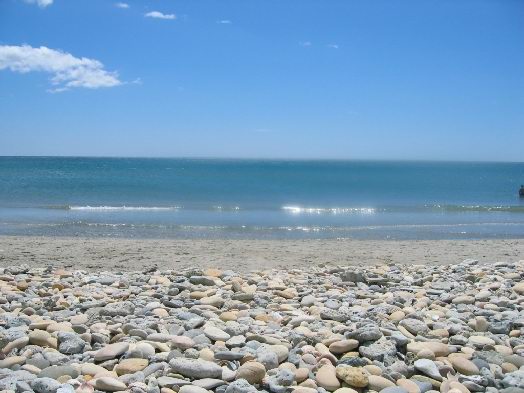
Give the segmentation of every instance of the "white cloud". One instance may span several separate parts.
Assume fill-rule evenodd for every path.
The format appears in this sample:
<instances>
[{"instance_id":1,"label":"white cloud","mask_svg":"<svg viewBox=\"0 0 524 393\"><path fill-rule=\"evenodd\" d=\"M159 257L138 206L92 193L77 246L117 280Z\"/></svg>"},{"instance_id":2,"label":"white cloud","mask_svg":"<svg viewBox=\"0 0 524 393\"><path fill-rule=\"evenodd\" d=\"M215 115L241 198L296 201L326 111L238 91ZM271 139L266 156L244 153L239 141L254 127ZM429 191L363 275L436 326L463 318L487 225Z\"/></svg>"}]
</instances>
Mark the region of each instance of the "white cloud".
<instances>
[{"instance_id":1,"label":"white cloud","mask_svg":"<svg viewBox=\"0 0 524 393\"><path fill-rule=\"evenodd\" d=\"M299 42L299 45L303 47L309 47L313 44L309 41L302 41L304 42Z\"/></svg>"},{"instance_id":2,"label":"white cloud","mask_svg":"<svg viewBox=\"0 0 524 393\"><path fill-rule=\"evenodd\" d=\"M51 74L50 82L55 87L51 90L55 92L66 90L70 88L80 87L93 89L105 87L112 87L122 84L116 72L109 72L105 70L103 64L97 60L82 57L78 58L68 53L58 50L51 49L44 46L37 48L32 47L28 45L14 46L0 45L0 71L8 69L14 72L22 73L35 72L45 72Z\"/></svg>"},{"instance_id":3,"label":"white cloud","mask_svg":"<svg viewBox=\"0 0 524 393\"><path fill-rule=\"evenodd\" d=\"M232 24L232 21L230 20L219 20L218 19L217 24Z\"/></svg>"},{"instance_id":4,"label":"white cloud","mask_svg":"<svg viewBox=\"0 0 524 393\"><path fill-rule=\"evenodd\" d=\"M124 9L128 9L130 7L129 4L122 2L117 2L116 4L115 2L115 7Z\"/></svg>"},{"instance_id":5,"label":"white cloud","mask_svg":"<svg viewBox=\"0 0 524 393\"><path fill-rule=\"evenodd\" d=\"M333 49L339 49L339 45L337 44L328 44L327 47Z\"/></svg>"},{"instance_id":6,"label":"white cloud","mask_svg":"<svg viewBox=\"0 0 524 393\"><path fill-rule=\"evenodd\" d=\"M174 14L165 14L161 12L157 11L151 11L153 12L149 12L144 15L146 17L156 18L161 19L172 20L176 19L176 15Z\"/></svg>"},{"instance_id":7,"label":"white cloud","mask_svg":"<svg viewBox=\"0 0 524 393\"><path fill-rule=\"evenodd\" d=\"M33 4L37 4L39 7L44 8L53 4L53 0L25 0L26 3Z\"/></svg>"}]
</instances>

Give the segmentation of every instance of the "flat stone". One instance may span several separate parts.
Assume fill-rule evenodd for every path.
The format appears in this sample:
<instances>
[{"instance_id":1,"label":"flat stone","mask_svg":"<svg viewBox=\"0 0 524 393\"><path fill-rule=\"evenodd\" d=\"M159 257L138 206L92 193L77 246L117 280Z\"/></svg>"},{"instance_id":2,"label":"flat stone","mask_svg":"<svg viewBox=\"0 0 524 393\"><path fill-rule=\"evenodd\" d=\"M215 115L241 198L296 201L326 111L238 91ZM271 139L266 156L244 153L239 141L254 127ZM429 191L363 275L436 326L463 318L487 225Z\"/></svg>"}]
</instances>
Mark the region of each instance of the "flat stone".
<instances>
[{"instance_id":1,"label":"flat stone","mask_svg":"<svg viewBox=\"0 0 524 393\"><path fill-rule=\"evenodd\" d=\"M412 352L416 354L423 349L427 349L431 351L438 357L446 356L450 354L450 349L448 345L440 342L430 341L424 342L412 342L407 344L407 351Z\"/></svg>"},{"instance_id":2,"label":"flat stone","mask_svg":"<svg viewBox=\"0 0 524 393\"><path fill-rule=\"evenodd\" d=\"M166 376L162 376L157 378L158 385L162 387L168 387L170 388L175 386L179 386L190 385L191 383L190 381L184 380L183 379Z\"/></svg>"},{"instance_id":3,"label":"flat stone","mask_svg":"<svg viewBox=\"0 0 524 393\"><path fill-rule=\"evenodd\" d=\"M227 384L227 382L226 382L221 379L208 378L204 378L204 379L195 380L192 384L196 386L198 386L207 390L212 390L219 386L221 386Z\"/></svg>"},{"instance_id":4,"label":"flat stone","mask_svg":"<svg viewBox=\"0 0 524 393\"><path fill-rule=\"evenodd\" d=\"M110 303L100 310L100 315L103 316L115 317L116 316L126 316L133 315L135 308L134 303L127 301L121 302Z\"/></svg>"},{"instance_id":5,"label":"flat stone","mask_svg":"<svg viewBox=\"0 0 524 393\"><path fill-rule=\"evenodd\" d=\"M179 393L209 393L207 389L198 386L192 385L185 385L181 387L180 386Z\"/></svg>"},{"instance_id":6,"label":"flat stone","mask_svg":"<svg viewBox=\"0 0 524 393\"><path fill-rule=\"evenodd\" d=\"M168 363L171 367L173 372L178 373L184 376L195 379L210 378L220 378L222 374L222 368L218 365L212 362L198 359L178 358L174 358Z\"/></svg>"},{"instance_id":7,"label":"flat stone","mask_svg":"<svg viewBox=\"0 0 524 393\"><path fill-rule=\"evenodd\" d=\"M336 369L331 365L324 365L317 371L315 379L317 383L317 385L329 391L334 391L340 388L340 383L337 378Z\"/></svg>"},{"instance_id":8,"label":"flat stone","mask_svg":"<svg viewBox=\"0 0 524 393\"><path fill-rule=\"evenodd\" d=\"M348 340L342 340L334 342L329 346L329 351L333 353L334 354L342 354L350 351L357 348L359 344L359 340L350 339L346 339Z\"/></svg>"},{"instance_id":9,"label":"flat stone","mask_svg":"<svg viewBox=\"0 0 524 393\"><path fill-rule=\"evenodd\" d=\"M42 369L38 375L39 378L46 378L44 377L55 379L55 380L62 376L69 376L72 378L77 378L80 372L74 367L70 365L54 365L49 367Z\"/></svg>"},{"instance_id":10,"label":"flat stone","mask_svg":"<svg viewBox=\"0 0 524 393\"><path fill-rule=\"evenodd\" d=\"M483 347L485 345L495 345L495 341L492 339L488 337L484 336L470 336L468 340L470 343L474 345L479 347Z\"/></svg>"},{"instance_id":11,"label":"flat stone","mask_svg":"<svg viewBox=\"0 0 524 393\"><path fill-rule=\"evenodd\" d=\"M113 359L120 356L126 352L129 348L129 343L125 342L116 342L118 343L109 344L97 351L94 356L95 361L102 361L106 360Z\"/></svg>"},{"instance_id":12,"label":"flat stone","mask_svg":"<svg viewBox=\"0 0 524 393\"><path fill-rule=\"evenodd\" d=\"M204 334L209 338L214 341L226 341L231 337L229 334L218 328L213 326L209 326L204 329Z\"/></svg>"},{"instance_id":13,"label":"flat stone","mask_svg":"<svg viewBox=\"0 0 524 393\"><path fill-rule=\"evenodd\" d=\"M336 367L336 376L352 387L362 388L367 386L369 382L368 374L360 367L354 367L341 365Z\"/></svg>"},{"instance_id":14,"label":"flat stone","mask_svg":"<svg viewBox=\"0 0 524 393\"><path fill-rule=\"evenodd\" d=\"M115 366L114 371L119 375L130 374L134 373L138 371L142 371L146 367L147 367L149 363L147 359L135 358L128 359L124 359L120 361L120 363Z\"/></svg>"},{"instance_id":15,"label":"flat stone","mask_svg":"<svg viewBox=\"0 0 524 393\"><path fill-rule=\"evenodd\" d=\"M369 375L368 378L368 389L380 392L384 389L388 388L397 387L394 383L387 379L381 376L377 375Z\"/></svg>"},{"instance_id":16,"label":"flat stone","mask_svg":"<svg viewBox=\"0 0 524 393\"><path fill-rule=\"evenodd\" d=\"M103 391L111 392L122 391L127 389L127 388L126 384L115 378L109 377L101 377L96 379L94 384L95 388L96 388Z\"/></svg>"},{"instance_id":17,"label":"flat stone","mask_svg":"<svg viewBox=\"0 0 524 393\"><path fill-rule=\"evenodd\" d=\"M14 366L20 365L25 363L27 359L25 356L11 356L0 360L0 369L3 368L10 368Z\"/></svg>"}]
</instances>

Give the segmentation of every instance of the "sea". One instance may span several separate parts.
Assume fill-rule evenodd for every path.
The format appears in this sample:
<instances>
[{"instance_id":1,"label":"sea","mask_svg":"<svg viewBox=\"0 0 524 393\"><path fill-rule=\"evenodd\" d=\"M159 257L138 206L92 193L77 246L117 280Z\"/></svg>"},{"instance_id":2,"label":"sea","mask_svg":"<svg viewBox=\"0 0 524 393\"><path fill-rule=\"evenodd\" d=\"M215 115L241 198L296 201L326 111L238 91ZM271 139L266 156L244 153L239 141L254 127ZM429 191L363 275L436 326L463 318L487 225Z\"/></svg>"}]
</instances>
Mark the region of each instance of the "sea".
<instances>
[{"instance_id":1,"label":"sea","mask_svg":"<svg viewBox=\"0 0 524 393\"><path fill-rule=\"evenodd\" d=\"M46 157L0 157L0 235L71 236L75 237L275 239L326 239L330 238L377 239L470 239L524 238L524 198L519 197L519 188L524 182L524 163L285 160Z\"/></svg>"}]
</instances>

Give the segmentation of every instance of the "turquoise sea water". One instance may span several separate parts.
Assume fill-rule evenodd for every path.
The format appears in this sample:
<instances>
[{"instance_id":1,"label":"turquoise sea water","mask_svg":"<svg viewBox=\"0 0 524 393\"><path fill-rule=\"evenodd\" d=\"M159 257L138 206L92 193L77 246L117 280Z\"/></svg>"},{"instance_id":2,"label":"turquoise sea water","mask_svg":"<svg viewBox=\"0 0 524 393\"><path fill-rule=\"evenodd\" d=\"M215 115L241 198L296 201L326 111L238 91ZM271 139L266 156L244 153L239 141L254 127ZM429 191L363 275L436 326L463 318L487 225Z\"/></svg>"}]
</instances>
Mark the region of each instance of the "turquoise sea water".
<instances>
[{"instance_id":1,"label":"turquoise sea water","mask_svg":"<svg viewBox=\"0 0 524 393\"><path fill-rule=\"evenodd\" d=\"M112 237L257 238L333 238L391 239L524 238L524 199L518 197L518 189L524 181L524 163L463 163L360 161L298 161L187 159L0 157L0 234L19 235L104 236Z\"/></svg>"}]
</instances>

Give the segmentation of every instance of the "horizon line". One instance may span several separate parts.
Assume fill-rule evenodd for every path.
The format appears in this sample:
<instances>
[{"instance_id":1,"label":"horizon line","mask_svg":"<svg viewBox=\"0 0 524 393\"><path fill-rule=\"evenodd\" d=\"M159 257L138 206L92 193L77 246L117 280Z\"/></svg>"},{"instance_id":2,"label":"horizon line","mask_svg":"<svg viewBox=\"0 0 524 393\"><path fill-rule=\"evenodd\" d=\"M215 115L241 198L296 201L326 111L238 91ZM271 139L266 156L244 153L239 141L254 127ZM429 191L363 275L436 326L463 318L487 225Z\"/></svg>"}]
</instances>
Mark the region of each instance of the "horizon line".
<instances>
[{"instance_id":1,"label":"horizon line","mask_svg":"<svg viewBox=\"0 0 524 393\"><path fill-rule=\"evenodd\" d=\"M0 154L0 158L76 158L99 159L168 159L191 160L217 160L228 161L327 161L349 162L351 161L370 162L374 161L379 162L406 162L449 163L479 163L522 164L524 161L481 160L440 159L392 158L341 158L301 157L293 158L271 157L238 157L233 156L229 157L219 156L162 156L124 155L120 156L116 155L6 155Z\"/></svg>"}]
</instances>

